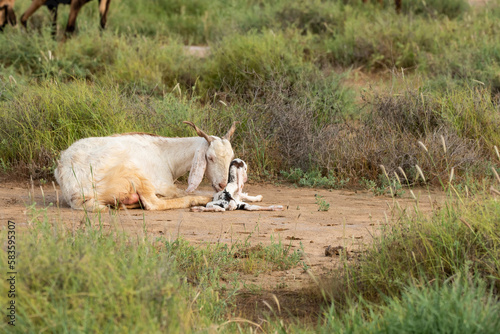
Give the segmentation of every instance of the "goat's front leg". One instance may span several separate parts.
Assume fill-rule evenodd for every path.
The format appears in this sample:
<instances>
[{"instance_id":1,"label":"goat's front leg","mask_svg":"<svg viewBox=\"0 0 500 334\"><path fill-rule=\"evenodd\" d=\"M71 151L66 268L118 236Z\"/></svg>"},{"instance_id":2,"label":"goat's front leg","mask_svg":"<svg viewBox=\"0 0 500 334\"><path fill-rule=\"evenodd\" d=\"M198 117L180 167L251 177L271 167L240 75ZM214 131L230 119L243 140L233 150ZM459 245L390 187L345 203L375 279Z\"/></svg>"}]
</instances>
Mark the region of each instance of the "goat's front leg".
<instances>
[{"instance_id":1,"label":"goat's front leg","mask_svg":"<svg viewBox=\"0 0 500 334\"><path fill-rule=\"evenodd\" d=\"M243 201L255 202L259 202L262 201L263 197L262 195L253 196L249 196L247 193L241 193L240 195L240 199Z\"/></svg>"},{"instance_id":2,"label":"goat's front leg","mask_svg":"<svg viewBox=\"0 0 500 334\"><path fill-rule=\"evenodd\" d=\"M31 4L27 10L25 11L21 17L21 23L26 29L27 25L27 21L31 15L39 9L39 7L43 5L47 0L33 0Z\"/></svg>"}]
</instances>

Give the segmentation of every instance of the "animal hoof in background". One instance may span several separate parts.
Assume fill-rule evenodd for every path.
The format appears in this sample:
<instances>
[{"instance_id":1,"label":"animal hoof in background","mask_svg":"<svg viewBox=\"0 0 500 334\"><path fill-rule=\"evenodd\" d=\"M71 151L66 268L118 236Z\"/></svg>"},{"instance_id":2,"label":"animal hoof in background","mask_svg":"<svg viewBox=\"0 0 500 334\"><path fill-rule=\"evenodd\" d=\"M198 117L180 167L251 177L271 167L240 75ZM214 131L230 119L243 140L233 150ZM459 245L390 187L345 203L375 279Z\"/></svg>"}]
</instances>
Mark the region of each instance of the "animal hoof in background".
<instances>
[{"instance_id":1,"label":"animal hoof in background","mask_svg":"<svg viewBox=\"0 0 500 334\"><path fill-rule=\"evenodd\" d=\"M190 211L193 212L202 212L204 208L205 207L196 206L194 206L190 208Z\"/></svg>"},{"instance_id":2,"label":"animal hoof in background","mask_svg":"<svg viewBox=\"0 0 500 334\"><path fill-rule=\"evenodd\" d=\"M281 211L283 210L283 206L279 205L275 206L271 206L272 211Z\"/></svg>"},{"instance_id":3,"label":"animal hoof in background","mask_svg":"<svg viewBox=\"0 0 500 334\"><path fill-rule=\"evenodd\" d=\"M254 196L256 197L256 201L260 202L261 201L263 200L263 196L261 195L256 195L258 196Z\"/></svg>"}]
</instances>

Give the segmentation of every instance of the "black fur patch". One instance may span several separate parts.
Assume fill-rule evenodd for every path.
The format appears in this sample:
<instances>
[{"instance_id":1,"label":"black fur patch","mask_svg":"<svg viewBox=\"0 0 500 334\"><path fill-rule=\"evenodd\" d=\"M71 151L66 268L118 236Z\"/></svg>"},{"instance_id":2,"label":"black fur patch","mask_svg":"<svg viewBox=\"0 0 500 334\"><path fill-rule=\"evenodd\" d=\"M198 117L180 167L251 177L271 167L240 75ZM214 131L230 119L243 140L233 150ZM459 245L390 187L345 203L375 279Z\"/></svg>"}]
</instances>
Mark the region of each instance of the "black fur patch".
<instances>
[{"instance_id":1,"label":"black fur patch","mask_svg":"<svg viewBox=\"0 0 500 334\"><path fill-rule=\"evenodd\" d=\"M233 200L233 198L231 194L226 190L224 190L223 193L223 198L220 199L230 202L228 201Z\"/></svg>"},{"instance_id":2,"label":"black fur patch","mask_svg":"<svg viewBox=\"0 0 500 334\"><path fill-rule=\"evenodd\" d=\"M47 0L47 1L44 5L48 7L56 7L60 4L64 4L69 5L71 2L71 0Z\"/></svg>"},{"instance_id":3,"label":"black fur patch","mask_svg":"<svg viewBox=\"0 0 500 334\"><path fill-rule=\"evenodd\" d=\"M239 161L235 159L235 160L232 161L230 165L230 167L233 166L237 167L235 168L240 168L244 166L244 162L240 160L241 161Z\"/></svg>"},{"instance_id":4,"label":"black fur patch","mask_svg":"<svg viewBox=\"0 0 500 334\"><path fill-rule=\"evenodd\" d=\"M246 209L249 205L247 203L243 203L243 202L239 204L238 203L236 210L246 210Z\"/></svg>"},{"instance_id":5,"label":"black fur patch","mask_svg":"<svg viewBox=\"0 0 500 334\"><path fill-rule=\"evenodd\" d=\"M214 203L214 206L218 206L222 208L227 209L229 204L229 203L230 202L221 200Z\"/></svg>"},{"instance_id":6,"label":"black fur patch","mask_svg":"<svg viewBox=\"0 0 500 334\"><path fill-rule=\"evenodd\" d=\"M234 183L236 180L236 176L234 172L232 174L232 169L231 171L232 166L232 164L229 169L228 180L228 184L230 183Z\"/></svg>"}]
</instances>

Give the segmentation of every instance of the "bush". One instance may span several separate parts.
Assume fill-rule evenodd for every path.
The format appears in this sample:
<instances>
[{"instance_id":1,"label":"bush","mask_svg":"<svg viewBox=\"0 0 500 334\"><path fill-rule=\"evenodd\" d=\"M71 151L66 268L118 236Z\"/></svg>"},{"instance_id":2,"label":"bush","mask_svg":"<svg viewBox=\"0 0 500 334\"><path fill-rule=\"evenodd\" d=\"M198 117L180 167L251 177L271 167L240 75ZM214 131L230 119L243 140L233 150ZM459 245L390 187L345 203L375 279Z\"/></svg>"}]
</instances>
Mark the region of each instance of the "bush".
<instances>
[{"instance_id":1,"label":"bush","mask_svg":"<svg viewBox=\"0 0 500 334\"><path fill-rule=\"evenodd\" d=\"M303 53L299 38L293 34L287 36L283 33L266 32L261 34L251 33L244 35L234 35L226 38L213 47L212 55L207 62L202 80L202 87L211 95L216 92L227 92L239 95L259 96L263 85L268 81L282 81L285 86L291 86L299 80L299 74L303 67L309 66L302 61Z\"/></svg>"},{"instance_id":2,"label":"bush","mask_svg":"<svg viewBox=\"0 0 500 334\"><path fill-rule=\"evenodd\" d=\"M455 18L465 13L469 8L469 4L467 0L426 0L424 1L420 0L415 1L402 1L402 5L403 11L407 13L412 12L418 14L425 14L430 16L435 17L439 15L444 15L451 19Z\"/></svg>"},{"instance_id":3,"label":"bush","mask_svg":"<svg viewBox=\"0 0 500 334\"><path fill-rule=\"evenodd\" d=\"M258 170L261 174L265 171L274 173L291 168L300 168L305 171L312 169L318 169L324 172L326 167L317 164L317 157L321 152L321 142L330 138L323 138L324 133L335 123L340 123L343 119L348 119L358 111L352 103L351 91L342 86L340 77L336 75L324 76L315 71L303 71L296 83L291 86L286 82L276 79L263 82L259 89L260 99L256 101L247 100L251 97L245 97L243 101L238 101L234 109L234 117L242 122L239 128L240 134L245 140L238 142L240 151L246 152L246 157L253 164L252 170Z\"/></svg>"},{"instance_id":4,"label":"bush","mask_svg":"<svg viewBox=\"0 0 500 334\"><path fill-rule=\"evenodd\" d=\"M435 283L429 286L420 287L412 286L405 289L400 298L386 298L386 305L381 306L371 305L367 306L368 311L364 312L354 307L345 314L338 317L331 315L327 317L326 326L321 330L325 333L333 332L354 333L457 333L466 331L468 333L497 333L500 329L500 321L496 315L500 310L500 304L497 298L491 295L483 283L479 282L472 282L460 278L450 283ZM368 313L369 320L365 320L364 315ZM333 307L331 313L335 314Z\"/></svg>"},{"instance_id":5,"label":"bush","mask_svg":"<svg viewBox=\"0 0 500 334\"><path fill-rule=\"evenodd\" d=\"M51 178L55 160L61 150L65 149L79 138L105 136L116 133L142 131L174 136L185 135L193 135L186 126L182 126L181 121L190 119L196 122L190 102L167 95L163 100L142 101L137 97L126 97L115 87L103 86L82 81L76 81L69 84L61 84L57 82L46 82L38 86L29 86L29 90L19 89L13 99L0 103L0 140L2 144L0 152L4 162L15 167L20 175L30 175L36 178Z\"/></svg>"},{"instance_id":6,"label":"bush","mask_svg":"<svg viewBox=\"0 0 500 334\"><path fill-rule=\"evenodd\" d=\"M70 40L63 44L57 44L48 34L32 35L13 33L14 37L0 34L0 44L3 38L13 39L6 53L2 72L16 72L39 80L55 78L62 82L80 79L97 80L114 84L138 94L148 94L163 95L166 91L170 92L178 83L183 90L191 90L195 84L200 71L194 58L187 55L182 45L173 40L167 40L160 38L145 39L136 37L118 36L107 33L101 35L85 34Z\"/></svg>"},{"instance_id":7,"label":"bush","mask_svg":"<svg viewBox=\"0 0 500 334\"><path fill-rule=\"evenodd\" d=\"M168 253L157 252L154 245L150 242L130 239L124 235L105 234L97 229L79 230L71 232L56 226L50 225L46 222L39 222L25 232L16 241L17 249L22 249L22 260L17 263L16 270L25 273L16 277L16 292L17 317L13 333L34 332L45 330L52 332L87 332L104 331L110 333L127 331L157 333L166 332L184 332L195 326L203 326L210 323L207 315L191 309L195 299L191 295L194 289L184 283L169 257ZM216 303L215 292L210 289L202 289L198 301L202 303L206 296L212 302ZM0 268L7 272L7 260L1 259ZM2 280L2 290L8 291L7 280ZM3 294L0 299L3 304L7 304L7 294ZM5 331L8 325L4 320L0 326ZM6 234L2 233L2 237L6 238Z\"/></svg>"},{"instance_id":8,"label":"bush","mask_svg":"<svg viewBox=\"0 0 500 334\"><path fill-rule=\"evenodd\" d=\"M482 176L488 168L487 161L492 159L491 137L496 137L496 133L488 126L484 126L483 133L488 140L484 140L474 135L465 135L455 123L450 121L455 113L447 104L442 103L452 96L461 96L460 101L472 101L463 105L464 114L471 114L467 122L462 115L461 119L468 125L461 125L468 129L474 129L479 120L495 118L494 106L485 99L485 91L467 89L437 96L421 91L408 91L392 96L374 96L367 116L358 126L340 125L327 127L317 143L316 151L321 152L316 156L315 164L334 171L337 177L357 181L363 178L376 180L381 172L380 165L384 165L391 178L396 173L406 183L413 183L417 176L415 165L419 165L427 174L427 181L435 184L448 179L451 168L455 168L455 177L462 178L468 173ZM419 140L423 143L427 150L417 145ZM403 168L405 175L399 172L399 168ZM480 103L472 103L473 100L484 101Z\"/></svg>"}]
</instances>

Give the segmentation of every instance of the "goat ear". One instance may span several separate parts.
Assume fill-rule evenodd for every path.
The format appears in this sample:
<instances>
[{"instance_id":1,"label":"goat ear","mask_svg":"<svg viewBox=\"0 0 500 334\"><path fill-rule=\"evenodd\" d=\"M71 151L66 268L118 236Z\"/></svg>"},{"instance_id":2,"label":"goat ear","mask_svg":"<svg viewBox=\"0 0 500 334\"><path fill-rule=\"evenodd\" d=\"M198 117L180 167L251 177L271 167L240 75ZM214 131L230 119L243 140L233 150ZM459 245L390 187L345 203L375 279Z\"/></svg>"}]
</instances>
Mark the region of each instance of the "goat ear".
<instances>
[{"instance_id":1,"label":"goat ear","mask_svg":"<svg viewBox=\"0 0 500 334\"><path fill-rule=\"evenodd\" d=\"M199 136L205 138L209 143L213 141L214 139L208 135L203 131L200 129L193 123L189 121L184 121L182 122L188 125L189 125L194 128L198 135Z\"/></svg>"},{"instance_id":2,"label":"goat ear","mask_svg":"<svg viewBox=\"0 0 500 334\"><path fill-rule=\"evenodd\" d=\"M227 139L226 140L230 141L231 136L234 134L236 128L236 124L240 123L236 121L235 123L234 121L231 127L227 133L223 137L223 139Z\"/></svg>"},{"instance_id":3,"label":"goat ear","mask_svg":"<svg viewBox=\"0 0 500 334\"><path fill-rule=\"evenodd\" d=\"M197 150L193 159L188 180L188 187L185 191L189 193L194 191L198 187L202 180L204 175L207 164L206 159L206 152L209 147L204 147Z\"/></svg>"},{"instance_id":4,"label":"goat ear","mask_svg":"<svg viewBox=\"0 0 500 334\"><path fill-rule=\"evenodd\" d=\"M17 21L16 18L15 12L14 12L13 8L9 7L7 10L7 21L13 26L15 26Z\"/></svg>"}]
</instances>

